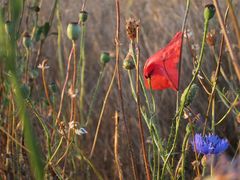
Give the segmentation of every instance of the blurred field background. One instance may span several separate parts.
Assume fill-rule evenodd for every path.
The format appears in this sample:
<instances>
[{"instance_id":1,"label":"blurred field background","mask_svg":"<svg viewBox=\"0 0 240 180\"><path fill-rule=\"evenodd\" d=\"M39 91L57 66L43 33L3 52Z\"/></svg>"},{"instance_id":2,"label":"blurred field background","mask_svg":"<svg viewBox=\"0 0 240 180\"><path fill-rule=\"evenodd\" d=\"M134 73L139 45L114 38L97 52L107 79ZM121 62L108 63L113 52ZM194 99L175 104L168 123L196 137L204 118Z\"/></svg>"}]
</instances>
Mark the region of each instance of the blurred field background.
<instances>
[{"instance_id":1,"label":"blurred field background","mask_svg":"<svg viewBox=\"0 0 240 180\"><path fill-rule=\"evenodd\" d=\"M77 143L81 152L85 156L77 156L78 152L69 150L68 161L65 174L70 179L98 179L94 171L84 157L89 157L103 101L114 71L115 57L115 42L116 18L115 1L105 0L86 0L84 10L88 12L88 18L86 22L85 51L86 68L85 75L84 114L81 120L77 111L77 118L88 133L84 135L78 136ZM160 0L145 1L141 0L121 0L120 5L121 18L120 23L120 69L122 77L123 97L126 116L137 164L137 171L140 179L145 179L145 175L138 132L136 105L131 93L127 71L122 68L122 63L128 52L129 44L125 29L126 21L130 16L140 20L140 73L142 73L144 64L147 58L166 45L177 31L181 30L186 3L185 1L170 0L166 1ZM61 91L64 79L61 75L59 68L58 39L59 25L62 26L61 43L61 53L65 72L67 61L71 48L71 41L67 38L66 31L68 23L77 21L84 1L74 0L63 1L57 0L58 5L48 37L43 42L38 64L46 59L50 68L46 70L46 81L48 85L55 83L58 91L53 95L56 100L54 110L58 111ZM96 170L105 179L119 179L115 166L114 157L114 119L115 111L120 111L117 82L115 81L108 100L101 124L94 154L89 160ZM203 1L191 1L186 27L189 32L189 44L184 40L182 59L182 67L180 87L180 93L184 90L191 79L193 67L193 58L192 51L196 56L199 54L203 32ZM161 139L166 139L170 132L170 127L175 114L176 94L173 90L153 91L156 103L156 123ZM5 179L11 179L19 176L20 179L31 179L30 166L28 162L28 158L24 156L23 164L14 163L14 158L18 159L17 154L8 154L6 133L0 130L0 178ZM20 30L20 34L27 30L30 34L32 30L31 22L34 18L34 11L29 10L28 6L38 5L40 9L38 15L38 26L42 25L49 20L54 2L45 0L37 1L25 0L25 9ZM232 157L237 147L239 139L239 114L233 112L239 112L239 104L234 111L229 113L225 121L218 126L217 131L219 135L227 137L231 144L227 153ZM45 124L52 124L53 119L48 110L42 82L41 69L36 69L39 75L33 79L31 97L38 112ZM218 85L230 102L234 102L235 96L233 89L239 91L239 82L232 66L230 58L225 47L222 65L229 81L227 83L221 75ZM119 157L123 173L124 179L132 179L132 175L125 130L122 119L122 115L120 112L119 133ZM97 93L97 99L94 104L89 124L84 126L92 97L101 70L100 53L107 50L113 57L110 62L106 64L104 76ZM42 127L31 109L27 107L28 116L33 126L33 130L37 136L37 144L41 147L41 151L45 156L47 152L45 145L46 141ZM203 118L208 104L208 96L198 81L200 89L191 107L195 114L200 113ZM216 66L212 48L206 45L204 60L202 68L209 78ZM240 54L237 39L229 16L227 22L227 31L239 63ZM9 116L3 102L5 91L2 87L0 93L1 97L0 126L6 130L8 129ZM209 30L214 29L216 33L216 41L215 50L218 54L221 37L221 30L216 16L210 21ZM217 96L216 100L215 115L216 119L219 119L227 112L228 108ZM34 44L30 57L29 69L35 69L37 56L41 41L34 42ZM151 139L145 123L143 123L147 150L151 148ZM232 3L236 16L240 22L240 4L238 0L233 0ZM67 103L68 96L66 92L63 108L63 114L70 114L70 103ZM179 142L181 142L184 135L187 120L182 120L180 128L180 135ZM219 4L223 15L227 7L226 1L220 0ZM1 63L1 85L5 81L3 67ZM189 164L187 170L188 178L192 177L192 168ZM57 179L56 175L50 173L49 179ZM77 45L77 59L79 59L79 39ZM63 144L60 151L64 153L66 145ZM64 167L62 161L55 169ZM206 89L211 88L203 79ZM26 27L26 18L28 18L30 26ZM143 95L141 94L142 105L145 106ZM10 165L6 166L6 159L10 159ZM7 1L1 1L1 6L6 5ZM21 134L20 128L16 126L16 131ZM61 25L57 17L57 12L60 17ZM15 138L19 141L20 134ZM18 43L21 47L21 37ZM182 144L180 143L176 146L180 148ZM55 160L61 156L59 153ZM57 147L54 142L52 147ZM16 168L14 173L12 167ZM24 52L23 48L19 51Z\"/></svg>"}]
</instances>

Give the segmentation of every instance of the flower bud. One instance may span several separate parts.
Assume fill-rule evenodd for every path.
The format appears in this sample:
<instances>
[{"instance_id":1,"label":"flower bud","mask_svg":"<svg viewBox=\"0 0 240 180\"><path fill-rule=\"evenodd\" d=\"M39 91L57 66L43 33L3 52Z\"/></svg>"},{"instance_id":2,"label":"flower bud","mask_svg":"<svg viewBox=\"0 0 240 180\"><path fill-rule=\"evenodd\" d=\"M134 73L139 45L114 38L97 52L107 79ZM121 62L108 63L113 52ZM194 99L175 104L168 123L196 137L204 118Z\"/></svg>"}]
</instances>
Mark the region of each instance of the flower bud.
<instances>
[{"instance_id":1,"label":"flower bud","mask_svg":"<svg viewBox=\"0 0 240 180\"><path fill-rule=\"evenodd\" d=\"M67 35L69 39L75 41L79 38L80 32L80 27L78 23L76 22L72 22L68 24L67 31Z\"/></svg>"},{"instance_id":2,"label":"flower bud","mask_svg":"<svg viewBox=\"0 0 240 180\"><path fill-rule=\"evenodd\" d=\"M129 53L124 60L123 63L123 68L125 68L127 70L131 70L135 68L135 65L131 55Z\"/></svg>"},{"instance_id":3,"label":"flower bud","mask_svg":"<svg viewBox=\"0 0 240 180\"><path fill-rule=\"evenodd\" d=\"M111 58L110 59L110 55L109 52L102 52L100 56L100 62L104 65L109 62Z\"/></svg>"},{"instance_id":4,"label":"flower bud","mask_svg":"<svg viewBox=\"0 0 240 180\"><path fill-rule=\"evenodd\" d=\"M23 36L23 40L22 41L23 45L26 49L30 49L32 46L32 40L30 34L27 32L25 32Z\"/></svg>"},{"instance_id":5,"label":"flower bud","mask_svg":"<svg viewBox=\"0 0 240 180\"><path fill-rule=\"evenodd\" d=\"M207 4L204 9L204 17L205 21L209 20L214 16L215 12L215 6L212 4Z\"/></svg>"},{"instance_id":6,"label":"flower bud","mask_svg":"<svg viewBox=\"0 0 240 180\"><path fill-rule=\"evenodd\" d=\"M80 11L79 15L79 19L81 23L83 23L87 21L88 16L88 12L84 11Z\"/></svg>"},{"instance_id":7,"label":"flower bud","mask_svg":"<svg viewBox=\"0 0 240 180\"><path fill-rule=\"evenodd\" d=\"M181 101L183 104L183 100L186 99L184 105L185 107L190 105L192 102L194 98L197 93L199 88L198 87L196 84L193 84L190 89L187 98L186 95L189 87L186 88L183 93L181 97Z\"/></svg>"}]
</instances>

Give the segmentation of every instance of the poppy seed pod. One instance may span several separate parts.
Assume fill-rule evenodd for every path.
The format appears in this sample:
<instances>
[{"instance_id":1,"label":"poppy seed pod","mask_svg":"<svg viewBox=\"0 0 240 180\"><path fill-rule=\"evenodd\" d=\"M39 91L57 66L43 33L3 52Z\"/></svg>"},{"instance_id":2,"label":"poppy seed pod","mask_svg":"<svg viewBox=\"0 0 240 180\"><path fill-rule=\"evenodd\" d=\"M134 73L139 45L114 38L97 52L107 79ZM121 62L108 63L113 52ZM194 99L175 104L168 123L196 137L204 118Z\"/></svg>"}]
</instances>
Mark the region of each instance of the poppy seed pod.
<instances>
[{"instance_id":1,"label":"poppy seed pod","mask_svg":"<svg viewBox=\"0 0 240 180\"><path fill-rule=\"evenodd\" d=\"M69 39L75 41L79 38L80 32L80 27L78 23L76 22L72 22L68 24L67 31L67 35Z\"/></svg>"},{"instance_id":2,"label":"poppy seed pod","mask_svg":"<svg viewBox=\"0 0 240 180\"><path fill-rule=\"evenodd\" d=\"M32 47L32 40L30 35L28 34L30 33L25 32L23 36L23 40L22 41L23 45L26 49L30 49L28 48Z\"/></svg>"},{"instance_id":3,"label":"poppy seed pod","mask_svg":"<svg viewBox=\"0 0 240 180\"><path fill-rule=\"evenodd\" d=\"M210 5L206 5L204 9L204 17L205 21L208 20L209 20L214 16L215 12L215 6L212 4L208 4Z\"/></svg>"},{"instance_id":4,"label":"poppy seed pod","mask_svg":"<svg viewBox=\"0 0 240 180\"><path fill-rule=\"evenodd\" d=\"M110 56L109 52L102 52L100 56L100 62L104 65L110 61Z\"/></svg>"},{"instance_id":5,"label":"poppy seed pod","mask_svg":"<svg viewBox=\"0 0 240 180\"><path fill-rule=\"evenodd\" d=\"M79 16L80 23L81 22L83 23L87 21L88 16L88 12L84 11L80 11Z\"/></svg>"},{"instance_id":6,"label":"poppy seed pod","mask_svg":"<svg viewBox=\"0 0 240 180\"><path fill-rule=\"evenodd\" d=\"M7 34L11 37L14 33L14 24L10 21L6 21L5 24L5 30Z\"/></svg>"},{"instance_id":7,"label":"poppy seed pod","mask_svg":"<svg viewBox=\"0 0 240 180\"><path fill-rule=\"evenodd\" d=\"M123 68L127 70L131 70L135 68L135 65L133 60L130 54L128 54L124 60L123 63Z\"/></svg>"}]
</instances>

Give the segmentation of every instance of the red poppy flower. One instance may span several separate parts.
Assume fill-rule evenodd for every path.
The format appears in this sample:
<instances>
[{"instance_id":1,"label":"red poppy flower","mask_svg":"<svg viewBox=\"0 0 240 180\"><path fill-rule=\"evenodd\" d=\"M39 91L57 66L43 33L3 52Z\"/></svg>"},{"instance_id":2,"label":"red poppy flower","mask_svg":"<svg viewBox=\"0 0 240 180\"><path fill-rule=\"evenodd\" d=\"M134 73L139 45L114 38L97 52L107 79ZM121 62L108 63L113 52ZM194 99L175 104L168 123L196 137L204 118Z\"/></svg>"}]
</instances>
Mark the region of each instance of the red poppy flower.
<instances>
[{"instance_id":1,"label":"red poppy flower","mask_svg":"<svg viewBox=\"0 0 240 180\"><path fill-rule=\"evenodd\" d=\"M170 88L177 91L179 82L178 81L178 64L179 62L182 43L182 37L183 33L182 32L178 32L169 43L167 46L160 50L152 56L148 58L144 66L144 75L145 85L148 89L149 87L149 83L148 81L150 78L151 82L151 86L153 90L161 90L165 89Z\"/></svg>"}]
</instances>

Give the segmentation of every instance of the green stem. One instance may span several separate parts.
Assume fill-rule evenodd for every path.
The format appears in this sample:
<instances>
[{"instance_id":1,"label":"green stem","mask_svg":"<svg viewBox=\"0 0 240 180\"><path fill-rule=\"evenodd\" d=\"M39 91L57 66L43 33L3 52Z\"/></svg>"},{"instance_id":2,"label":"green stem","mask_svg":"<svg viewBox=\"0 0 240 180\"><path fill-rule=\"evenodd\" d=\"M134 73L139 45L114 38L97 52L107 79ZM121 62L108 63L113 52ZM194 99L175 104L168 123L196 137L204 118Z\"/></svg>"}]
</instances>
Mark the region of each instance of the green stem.
<instances>
[{"instance_id":1,"label":"green stem","mask_svg":"<svg viewBox=\"0 0 240 180\"><path fill-rule=\"evenodd\" d=\"M182 179L184 180L185 178L185 162L186 148L188 144L188 140L191 133L190 129L189 131L188 129L187 131L184 138L182 148L182 169L181 167Z\"/></svg>"},{"instance_id":2,"label":"green stem","mask_svg":"<svg viewBox=\"0 0 240 180\"><path fill-rule=\"evenodd\" d=\"M89 106L89 110L87 116L87 120L84 125L87 126L90 120L91 115L93 108L93 106L96 100L98 91L99 91L99 88L103 78L105 70L104 72L104 65L103 68L100 72L100 74L95 88L93 93L91 101Z\"/></svg>"},{"instance_id":3,"label":"green stem","mask_svg":"<svg viewBox=\"0 0 240 180\"><path fill-rule=\"evenodd\" d=\"M62 40L62 24L60 12L60 3L58 0L57 7L56 15L57 17L57 26L58 34L57 43L58 49L57 47L58 59L59 71L61 79L65 78L64 77L64 73L63 60L63 55Z\"/></svg>"},{"instance_id":4,"label":"green stem","mask_svg":"<svg viewBox=\"0 0 240 180\"><path fill-rule=\"evenodd\" d=\"M86 27L84 23L82 23L81 37L80 46L80 65L78 71L79 73L77 74L81 74L80 81L80 100L79 98L80 102L79 101L80 105L80 115L82 121L83 119L83 113L84 99L84 95L85 91L84 93L85 80L84 82L85 76L85 35Z\"/></svg>"}]
</instances>

